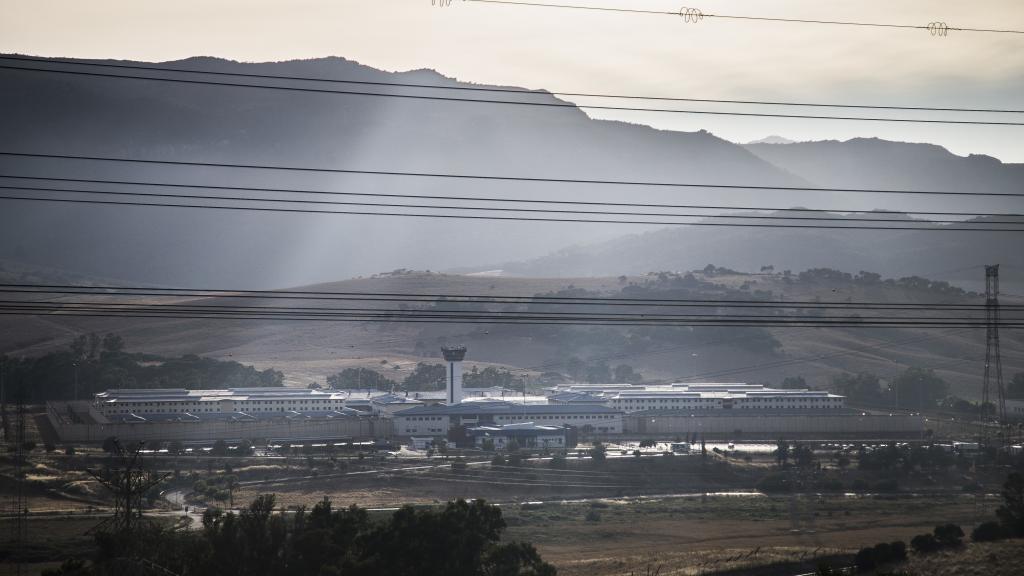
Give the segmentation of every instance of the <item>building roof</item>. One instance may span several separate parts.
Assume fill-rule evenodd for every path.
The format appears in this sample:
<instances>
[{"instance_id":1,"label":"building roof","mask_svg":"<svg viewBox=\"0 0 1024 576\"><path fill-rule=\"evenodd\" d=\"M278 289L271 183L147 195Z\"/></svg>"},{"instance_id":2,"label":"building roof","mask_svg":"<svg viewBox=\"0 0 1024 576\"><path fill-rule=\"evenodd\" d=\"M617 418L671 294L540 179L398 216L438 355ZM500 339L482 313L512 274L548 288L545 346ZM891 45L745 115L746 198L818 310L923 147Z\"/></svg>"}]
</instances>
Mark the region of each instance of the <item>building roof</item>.
<instances>
[{"instance_id":1,"label":"building roof","mask_svg":"<svg viewBox=\"0 0 1024 576\"><path fill-rule=\"evenodd\" d=\"M191 413L187 412L173 413L138 414L134 413L108 415L107 419L115 423L177 422L247 421L286 419L329 419L363 417L365 413L349 408L341 408L336 410L314 411L284 411L262 412L231 412Z\"/></svg>"},{"instance_id":2,"label":"building roof","mask_svg":"<svg viewBox=\"0 0 1024 576\"><path fill-rule=\"evenodd\" d=\"M567 392L559 392L548 396L549 401L552 400L560 402L578 402L582 403L587 402L603 403L607 399L585 392L581 392L569 391Z\"/></svg>"},{"instance_id":3,"label":"building roof","mask_svg":"<svg viewBox=\"0 0 1024 576\"><path fill-rule=\"evenodd\" d=\"M622 414L621 410L615 409L600 405L525 404L516 404L511 402L499 401L488 402L478 401L447 405L419 406L398 412L394 415L399 417L433 415L474 415L478 414L499 415L503 414L522 415L551 414Z\"/></svg>"},{"instance_id":4,"label":"building roof","mask_svg":"<svg viewBox=\"0 0 1024 576\"><path fill-rule=\"evenodd\" d=\"M121 402L168 402L201 401L205 402L227 400L235 401L256 400L344 400L349 396L344 391L283 387L238 388L197 390L181 389L129 389L109 390L95 394L96 401L107 404L115 404Z\"/></svg>"},{"instance_id":5,"label":"building roof","mask_svg":"<svg viewBox=\"0 0 1024 576\"><path fill-rule=\"evenodd\" d=\"M808 398L832 398L837 399L843 397L822 390L769 388L759 384L735 383L674 383L670 384L574 384L562 385L551 388L554 394L550 397L559 400L563 394L585 394L597 397L605 401L616 399L665 399L688 398L718 399L755 397Z\"/></svg>"},{"instance_id":6,"label":"building roof","mask_svg":"<svg viewBox=\"0 0 1024 576\"><path fill-rule=\"evenodd\" d=\"M565 428L561 426L547 425L542 425L531 422L525 422L503 425L489 425L468 427L467 432L478 435L504 435L549 433L556 434L565 432Z\"/></svg>"}]
</instances>

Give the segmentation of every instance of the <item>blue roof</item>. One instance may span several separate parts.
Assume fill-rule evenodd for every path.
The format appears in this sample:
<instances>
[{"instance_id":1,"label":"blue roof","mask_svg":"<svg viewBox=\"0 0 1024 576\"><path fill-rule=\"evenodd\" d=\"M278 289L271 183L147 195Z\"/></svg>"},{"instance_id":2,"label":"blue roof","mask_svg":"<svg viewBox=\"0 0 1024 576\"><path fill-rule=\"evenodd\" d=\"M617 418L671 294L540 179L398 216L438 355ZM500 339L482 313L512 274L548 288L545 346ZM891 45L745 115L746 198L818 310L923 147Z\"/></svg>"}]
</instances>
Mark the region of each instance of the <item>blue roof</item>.
<instances>
[{"instance_id":1,"label":"blue roof","mask_svg":"<svg viewBox=\"0 0 1024 576\"><path fill-rule=\"evenodd\" d=\"M493 402L471 402L449 405L419 406L395 413L396 416L447 415L507 414L523 414L527 415L548 414L620 414L624 411L600 405L525 404L520 404L501 401Z\"/></svg>"}]
</instances>

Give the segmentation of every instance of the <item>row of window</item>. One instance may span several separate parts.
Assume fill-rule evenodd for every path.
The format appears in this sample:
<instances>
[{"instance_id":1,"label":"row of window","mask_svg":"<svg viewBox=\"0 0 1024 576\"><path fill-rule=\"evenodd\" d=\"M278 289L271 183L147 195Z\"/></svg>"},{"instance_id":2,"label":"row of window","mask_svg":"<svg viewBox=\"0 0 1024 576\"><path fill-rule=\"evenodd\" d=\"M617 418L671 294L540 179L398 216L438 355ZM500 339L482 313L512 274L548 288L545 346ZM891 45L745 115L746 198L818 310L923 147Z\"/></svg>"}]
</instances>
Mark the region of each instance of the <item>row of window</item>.
<instances>
[{"instance_id":1,"label":"row of window","mask_svg":"<svg viewBox=\"0 0 1024 576\"><path fill-rule=\"evenodd\" d=\"M567 420L599 420L612 419L615 415L577 415L555 416L546 416L542 415L536 416L522 416L514 415L512 416L497 416L495 419L499 421L506 420L528 421L549 420L554 420L558 421Z\"/></svg>"},{"instance_id":2,"label":"row of window","mask_svg":"<svg viewBox=\"0 0 1024 576\"><path fill-rule=\"evenodd\" d=\"M839 403L837 399L813 397L815 398L757 398L713 399L612 399L614 405L630 404L657 403L663 404L672 403L688 403L692 402L703 403L731 402L742 403L750 402L759 403L768 403L772 402L777 403L784 402L788 403L799 402L830 402Z\"/></svg>"}]
</instances>

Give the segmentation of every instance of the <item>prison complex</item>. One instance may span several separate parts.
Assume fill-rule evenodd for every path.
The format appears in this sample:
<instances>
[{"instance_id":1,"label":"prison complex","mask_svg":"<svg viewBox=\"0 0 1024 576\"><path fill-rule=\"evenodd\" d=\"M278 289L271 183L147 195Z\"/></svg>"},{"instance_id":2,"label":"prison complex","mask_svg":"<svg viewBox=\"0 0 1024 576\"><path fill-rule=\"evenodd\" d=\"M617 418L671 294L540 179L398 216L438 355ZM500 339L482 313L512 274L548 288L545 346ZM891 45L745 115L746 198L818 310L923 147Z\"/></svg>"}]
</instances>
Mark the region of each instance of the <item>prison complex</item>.
<instances>
[{"instance_id":1,"label":"prison complex","mask_svg":"<svg viewBox=\"0 0 1024 576\"><path fill-rule=\"evenodd\" d=\"M64 442L99 442L112 436L127 440L206 442L217 440L295 441L337 439L412 440L421 443L446 439L468 444L516 438L528 444L539 441L560 445L581 433L593 438L695 436L723 439L760 438L914 438L924 434L924 418L913 414L867 414L847 408L843 397L825 391L780 389L743 383L599 384L564 384L545 389L542 396L528 396L502 388L463 388L462 365L467 350L460 346L441 349L446 363L445 390L434 392L396 393L386 391L288 388L233 388L217 390L155 389L110 390L96 394L92 401L48 403L48 418Z\"/></svg>"}]
</instances>

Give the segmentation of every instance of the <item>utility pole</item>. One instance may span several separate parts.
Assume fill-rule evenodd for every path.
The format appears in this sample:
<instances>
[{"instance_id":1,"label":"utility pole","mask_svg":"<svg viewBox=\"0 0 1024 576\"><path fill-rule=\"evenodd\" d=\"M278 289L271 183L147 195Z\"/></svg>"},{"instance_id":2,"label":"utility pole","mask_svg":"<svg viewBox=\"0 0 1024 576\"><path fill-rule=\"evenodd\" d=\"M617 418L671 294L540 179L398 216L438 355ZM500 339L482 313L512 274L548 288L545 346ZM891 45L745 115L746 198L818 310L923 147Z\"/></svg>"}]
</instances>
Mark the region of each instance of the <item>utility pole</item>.
<instances>
[{"instance_id":1,"label":"utility pole","mask_svg":"<svg viewBox=\"0 0 1024 576\"><path fill-rule=\"evenodd\" d=\"M2 430L4 441L9 441L10 430L7 416L6 397L6 387L5 376L7 361L6 355L0 358L0 426Z\"/></svg>"},{"instance_id":2,"label":"utility pole","mask_svg":"<svg viewBox=\"0 0 1024 576\"><path fill-rule=\"evenodd\" d=\"M1001 430L1006 420L1005 407L1005 392L1003 384L999 334L999 304L998 300L999 288L998 265L985 265L986 295L986 353L984 369L981 410L982 432L983 443L988 444L990 440L988 426L989 418L986 413L988 407L992 402L992 388L995 388L994 416Z\"/></svg>"},{"instance_id":3,"label":"utility pole","mask_svg":"<svg viewBox=\"0 0 1024 576\"><path fill-rule=\"evenodd\" d=\"M11 497L11 510L14 515L14 520L11 537L13 550L18 550L25 544L26 530L27 510L24 491L26 458L25 449L26 440L25 433L25 418L24 389L19 389L15 395L15 417L13 441L14 463L14 493ZM15 562L14 573L18 575L22 574L22 566L20 560ZM8 437L9 445L12 438Z\"/></svg>"}]
</instances>

